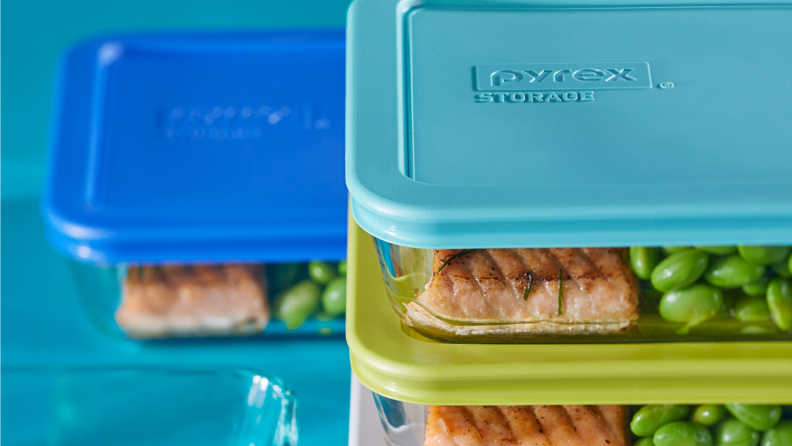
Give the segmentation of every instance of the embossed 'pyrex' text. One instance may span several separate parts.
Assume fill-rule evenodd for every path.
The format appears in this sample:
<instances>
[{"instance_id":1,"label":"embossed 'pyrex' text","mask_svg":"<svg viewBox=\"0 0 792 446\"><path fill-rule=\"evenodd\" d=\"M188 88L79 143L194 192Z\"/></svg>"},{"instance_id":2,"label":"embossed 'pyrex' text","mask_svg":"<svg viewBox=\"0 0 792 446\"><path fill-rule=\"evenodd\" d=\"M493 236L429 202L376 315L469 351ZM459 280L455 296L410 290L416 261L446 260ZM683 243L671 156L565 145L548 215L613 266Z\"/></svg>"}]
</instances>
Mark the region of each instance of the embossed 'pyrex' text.
<instances>
[{"instance_id":1,"label":"embossed 'pyrex' text","mask_svg":"<svg viewBox=\"0 0 792 446\"><path fill-rule=\"evenodd\" d=\"M524 64L480 65L476 66L476 90L481 91L532 91L575 90L583 88L587 90L600 89L640 89L651 88L651 80L648 62L639 63L603 63L581 64Z\"/></svg>"}]
</instances>

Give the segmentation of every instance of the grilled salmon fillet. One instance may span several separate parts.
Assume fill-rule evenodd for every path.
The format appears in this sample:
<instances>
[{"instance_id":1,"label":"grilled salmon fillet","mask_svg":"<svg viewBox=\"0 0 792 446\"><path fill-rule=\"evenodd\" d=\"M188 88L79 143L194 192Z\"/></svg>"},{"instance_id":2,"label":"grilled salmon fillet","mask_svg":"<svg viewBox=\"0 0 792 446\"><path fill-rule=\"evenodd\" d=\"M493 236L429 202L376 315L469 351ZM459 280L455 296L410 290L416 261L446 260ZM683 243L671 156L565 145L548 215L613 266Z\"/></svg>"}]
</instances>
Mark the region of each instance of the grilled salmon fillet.
<instances>
[{"instance_id":1,"label":"grilled salmon fillet","mask_svg":"<svg viewBox=\"0 0 792 446\"><path fill-rule=\"evenodd\" d=\"M624 406L606 405L592 406L569 405L565 406L429 406L424 446L626 446L626 412Z\"/></svg>"},{"instance_id":2,"label":"grilled salmon fillet","mask_svg":"<svg viewBox=\"0 0 792 446\"><path fill-rule=\"evenodd\" d=\"M236 334L251 334L263 331L269 319L269 310L264 286L261 279L262 266L227 264L223 265L161 266L130 267L123 285L122 303L116 313L116 322L130 337L143 338Z\"/></svg>"},{"instance_id":3,"label":"grilled salmon fillet","mask_svg":"<svg viewBox=\"0 0 792 446\"><path fill-rule=\"evenodd\" d=\"M435 250L433 258L433 274L425 289L417 294L417 299L407 304L407 323L427 327L457 336L476 335L559 334L607 333L627 330L638 318L638 293L637 280L624 260L624 250L619 248L574 248L538 249L482 249L460 254L460 250ZM524 296L530 284L530 292Z\"/></svg>"}]
</instances>

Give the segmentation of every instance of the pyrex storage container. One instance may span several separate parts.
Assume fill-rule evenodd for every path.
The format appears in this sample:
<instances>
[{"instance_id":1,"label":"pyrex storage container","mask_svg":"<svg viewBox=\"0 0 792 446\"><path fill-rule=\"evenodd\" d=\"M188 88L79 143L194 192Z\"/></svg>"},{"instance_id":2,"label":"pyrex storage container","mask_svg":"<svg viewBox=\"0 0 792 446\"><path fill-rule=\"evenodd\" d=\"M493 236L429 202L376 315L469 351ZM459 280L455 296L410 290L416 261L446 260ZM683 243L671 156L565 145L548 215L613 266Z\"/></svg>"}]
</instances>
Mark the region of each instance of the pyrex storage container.
<instances>
[{"instance_id":1,"label":"pyrex storage container","mask_svg":"<svg viewBox=\"0 0 792 446\"><path fill-rule=\"evenodd\" d=\"M79 445L100 444L149 446L183 444L215 446L293 446L297 444L296 401L288 386L277 377L248 370L219 369L207 370L124 368L7 368L3 368L3 444L24 445Z\"/></svg>"},{"instance_id":2,"label":"pyrex storage container","mask_svg":"<svg viewBox=\"0 0 792 446\"><path fill-rule=\"evenodd\" d=\"M424 1L355 0L349 12L347 178L354 220L374 238L390 300L404 324L430 337L463 342L591 342L792 339L792 56L792 3L725 1L629 3L604 0L563 3L548 1Z\"/></svg>"},{"instance_id":3,"label":"pyrex storage container","mask_svg":"<svg viewBox=\"0 0 792 446\"><path fill-rule=\"evenodd\" d=\"M747 404L741 403L709 404L590 404L548 405L543 404L467 406L422 405L402 402L374 394L387 443L392 446L439 446L464 444L488 446L492 445L593 446L676 446L680 445L703 446L787 446L792 444L792 404Z\"/></svg>"},{"instance_id":4,"label":"pyrex storage container","mask_svg":"<svg viewBox=\"0 0 792 446\"><path fill-rule=\"evenodd\" d=\"M349 246L347 337L352 370L361 383L370 390L394 400L427 405L607 404L726 403L731 402L788 404L792 398L792 342L761 340L746 342L725 341L721 342L587 343L450 343L428 336L400 322L400 317L393 309L380 274L373 238L350 220Z\"/></svg>"},{"instance_id":5,"label":"pyrex storage container","mask_svg":"<svg viewBox=\"0 0 792 446\"><path fill-rule=\"evenodd\" d=\"M42 204L49 239L55 248L74 260L77 283L90 314L106 329L139 338L241 334L300 332L342 332L344 328L344 264L334 263L345 258L347 198L343 175L344 79L344 36L342 31L279 31L275 32L129 35L101 37L76 46L62 57L57 83L47 183ZM320 260L310 274L303 261Z\"/></svg>"}]
</instances>

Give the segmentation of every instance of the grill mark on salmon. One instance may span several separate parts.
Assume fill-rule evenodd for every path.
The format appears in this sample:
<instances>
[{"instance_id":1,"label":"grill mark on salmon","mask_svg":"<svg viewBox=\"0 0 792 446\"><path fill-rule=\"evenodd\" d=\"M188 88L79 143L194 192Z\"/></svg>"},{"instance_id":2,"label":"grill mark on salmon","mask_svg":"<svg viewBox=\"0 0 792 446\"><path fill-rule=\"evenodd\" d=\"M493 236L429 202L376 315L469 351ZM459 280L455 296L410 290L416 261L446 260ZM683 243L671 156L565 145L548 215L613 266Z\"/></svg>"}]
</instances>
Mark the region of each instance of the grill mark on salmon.
<instances>
[{"instance_id":1,"label":"grill mark on salmon","mask_svg":"<svg viewBox=\"0 0 792 446\"><path fill-rule=\"evenodd\" d=\"M263 331L269 319L269 310L264 286L261 280L261 266L228 264L224 265L164 266L144 266L130 267L124 281L122 302L116 313L116 322L130 337L140 338L241 334L254 334Z\"/></svg>"},{"instance_id":2,"label":"grill mark on salmon","mask_svg":"<svg viewBox=\"0 0 792 446\"><path fill-rule=\"evenodd\" d=\"M606 333L626 330L638 319L638 296L637 281L623 259L623 248L521 248L517 249L483 249L446 261L461 250L434 250L433 275L424 290L419 292L415 301L407 304L407 323L431 328L458 335L535 333ZM564 290L563 313L558 315L559 285L562 273ZM534 281L528 298L524 300L524 293L530 282L529 271Z\"/></svg>"},{"instance_id":3,"label":"grill mark on salmon","mask_svg":"<svg viewBox=\"0 0 792 446\"><path fill-rule=\"evenodd\" d=\"M429 406L424 446L625 446L626 412L623 406L582 406L578 405L557 406Z\"/></svg>"}]
</instances>

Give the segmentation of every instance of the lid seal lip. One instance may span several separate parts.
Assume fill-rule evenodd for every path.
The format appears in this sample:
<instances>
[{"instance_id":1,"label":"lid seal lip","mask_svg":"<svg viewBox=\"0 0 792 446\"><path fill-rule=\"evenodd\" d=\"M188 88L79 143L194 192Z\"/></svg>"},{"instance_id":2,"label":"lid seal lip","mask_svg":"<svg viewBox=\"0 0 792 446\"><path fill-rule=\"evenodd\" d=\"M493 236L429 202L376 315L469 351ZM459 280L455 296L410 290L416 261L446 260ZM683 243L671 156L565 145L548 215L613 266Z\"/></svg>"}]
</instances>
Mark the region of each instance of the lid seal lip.
<instances>
[{"instance_id":1,"label":"lid seal lip","mask_svg":"<svg viewBox=\"0 0 792 446\"><path fill-rule=\"evenodd\" d=\"M262 263L305 262L316 259L336 261L346 258L346 234L331 237L325 237L321 240L307 240L303 238L281 238L252 240L248 238L227 241L220 246L215 242L208 242L200 238L186 238L161 245L135 245L134 241L130 242L119 242L109 239L88 240L68 237L47 227L46 237L55 250L75 261L98 265L117 265L130 263L157 264L180 263L222 263L243 262ZM180 256L173 256L173 249L179 249ZM132 249L141 249L137 253Z\"/></svg>"},{"instance_id":2,"label":"lid seal lip","mask_svg":"<svg viewBox=\"0 0 792 446\"><path fill-rule=\"evenodd\" d=\"M763 216L726 219L718 215L696 219L677 219L673 229L667 229L667 221L635 219L631 220L601 219L599 225L611 227L607 232L591 227L591 221L578 221L555 218L498 222L492 219L488 225L500 230L486 231L480 229L481 221L459 221L417 220L400 218L363 206L353 198L351 202L351 211L354 219L362 229L371 235L386 242L402 246L425 249L490 248L536 247L629 246L699 245L703 244L722 245L750 244L761 245L792 245L792 218L785 215L773 218ZM743 227L747 222L754 221L753 231L746 231Z\"/></svg>"}]
</instances>

